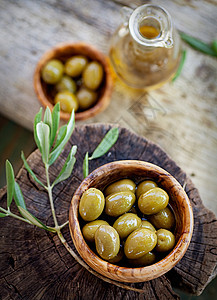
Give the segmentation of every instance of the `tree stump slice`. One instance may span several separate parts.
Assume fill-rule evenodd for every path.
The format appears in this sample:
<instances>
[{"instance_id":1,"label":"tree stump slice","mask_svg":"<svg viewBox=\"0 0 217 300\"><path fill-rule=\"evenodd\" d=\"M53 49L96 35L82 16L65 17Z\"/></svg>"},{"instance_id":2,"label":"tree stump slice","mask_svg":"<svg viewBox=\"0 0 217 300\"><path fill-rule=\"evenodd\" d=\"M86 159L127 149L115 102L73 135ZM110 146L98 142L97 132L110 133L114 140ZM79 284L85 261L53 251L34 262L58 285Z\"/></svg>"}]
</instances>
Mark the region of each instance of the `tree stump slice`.
<instances>
[{"instance_id":1,"label":"tree stump slice","mask_svg":"<svg viewBox=\"0 0 217 300\"><path fill-rule=\"evenodd\" d=\"M145 290L143 294L125 290L103 281L91 274L78 264L63 246L56 235L45 231L9 217L0 219L0 284L1 288L0 300L15 299L49 300L60 299L143 299L147 300L154 299L166 300L171 299L179 299L178 295L174 292L172 286L192 294L199 295L216 274L217 258L217 221L213 213L204 207L197 190L191 181L169 156L157 145L135 134L124 128L119 127L119 139L109 152L101 158L90 161L90 171L106 163L117 160L132 159L143 160L156 164L169 172L184 186L192 204L194 215L194 233L189 247L183 259L168 273L152 281L128 285ZM66 222L71 199L73 194L83 178L82 171L82 164L86 151L92 152L112 125L95 124L76 127L70 141L58 160L50 168L51 182L61 169L72 145L78 145L77 159L72 176L55 187L53 191L54 203L59 224ZM23 192L28 210L49 226L53 226L53 222L47 194L38 184L34 182L25 169L21 168L17 178ZM38 150L29 155L28 162L41 181L45 182L45 176L40 154ZM63 233L68 243L75 251L68 228L64 228ZM6 187L0 191L0 205L5 207L6 199ZM19 213L13 203L11 211Z\"/></svg>"}]
</instances>

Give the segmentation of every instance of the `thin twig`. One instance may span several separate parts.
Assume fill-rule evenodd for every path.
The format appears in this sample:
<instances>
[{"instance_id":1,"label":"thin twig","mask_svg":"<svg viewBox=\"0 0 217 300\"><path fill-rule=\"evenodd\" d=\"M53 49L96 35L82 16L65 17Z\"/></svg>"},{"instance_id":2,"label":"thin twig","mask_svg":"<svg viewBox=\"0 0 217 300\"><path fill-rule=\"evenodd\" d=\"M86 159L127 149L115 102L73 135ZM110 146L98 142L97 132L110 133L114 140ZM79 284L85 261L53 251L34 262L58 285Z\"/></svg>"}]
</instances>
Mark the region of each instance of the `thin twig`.
<instances>
[{"instance_id":1,"label":"thin twig","mask_svg":"<svg viewBox=\"0 0 217 300\"><path fill-rule=\"evenodd\" d=\"M4 208L0 207L0 211L4 212L6 215L7 216L13 217L20 220L32 225L32 223L28 220L21 217L13 213L9 210L5 210Z\"/></svg>"},{"instance_id":2,"label":"thin twig","mask_svg":"<svg viewBox=\"0 0 217 300\"><path fill-rule=\"evenodd\" d=\"M52 193L52 189L50 183L49 174L48 169L49 171L49 167L46 163L45 166L46 175L47 183L47 188L50 204L53 218L55 226L56 229L60 228L59 227L56 216L55 211L53 200Z\"/></svg>"},{"instance_id":3,"label":"thin twig","mask_svg":"<svg viewBox=\"0 0 217 300\"><path fill-rule=\"evenodd\" d=\"M61 229L67 225L68 223L69 225L69 221L67 221L58 227L60 228L58 229Z\"/></svg>"},{"instance_id":4,"label":"thin twig","mask_svg":"<svg viewBox=\"0 0 217 300\"><path fill-rule=\"evenodd\" d=\"M76 261L92 274L99 278L100 279L110 284L113 284L117 286L118 287L132 291L140 293L144 293L144 290L131 287L126 285L107 278L102 275L101 275L92 269L74 252L65 239L60 231L57 233L60 240L67 250Z\"/></svg>"}]
</instances>

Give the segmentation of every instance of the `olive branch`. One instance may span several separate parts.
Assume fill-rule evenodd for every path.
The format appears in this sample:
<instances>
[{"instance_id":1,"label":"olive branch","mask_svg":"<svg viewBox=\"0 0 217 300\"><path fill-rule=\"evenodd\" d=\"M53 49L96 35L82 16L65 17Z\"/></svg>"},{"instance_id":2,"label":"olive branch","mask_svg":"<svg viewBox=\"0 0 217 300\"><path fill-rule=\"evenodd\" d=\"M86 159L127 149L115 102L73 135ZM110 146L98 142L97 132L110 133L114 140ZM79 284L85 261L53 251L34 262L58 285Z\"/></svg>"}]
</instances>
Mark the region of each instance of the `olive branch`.
<instances>
[{"instance_id":1,"label":"olive branch","mask_svg":"<svg viewBox=\"0 0 217 300\"><path fill-rule=\"evenodd\" d=\"M54 223L53 227L46 225L37 218L31 213L27 209L23 194L19 185L15 180L14 171L11 164L7 159L6 164L7 200L7 207L6 209L0 206L0 218L12 217L50 232L57 235L62 243L75 260L90 272L99 278L107 282L126 289L139 292L143 292L143 290L134 288L109 279L99 274L93 270L74 252L65 239L61 231L69 222L59 225L56 215L53 199L52 191L55 185L65 180L71 176L76 160L75 156L77 151L77 145L72 146L61 170L53 182L50 182L49 169L50 167L59 157L70 138L73 132L75 124L75 116L73 110L68 123L59 128L60 114L60 106L58 102L54 107L52 114L48 106L46 109L42 121L42 107L36 115L34 121L34 137L37 147L40 151L45 170L46 178L46 183L43 183L36 175L30 167L25 157L23 152L21 152L21 156L24 166L34 180L47 191ZM118 138L119 132L118 128L112 128L107 133L90 157L87 151L83 163L83 173L85 179L89 172L89 160L97 159L107 153L116 142ZM20 215L13 213L10 208L13 198L19 211Z\"/></svg>"}]
</instances>

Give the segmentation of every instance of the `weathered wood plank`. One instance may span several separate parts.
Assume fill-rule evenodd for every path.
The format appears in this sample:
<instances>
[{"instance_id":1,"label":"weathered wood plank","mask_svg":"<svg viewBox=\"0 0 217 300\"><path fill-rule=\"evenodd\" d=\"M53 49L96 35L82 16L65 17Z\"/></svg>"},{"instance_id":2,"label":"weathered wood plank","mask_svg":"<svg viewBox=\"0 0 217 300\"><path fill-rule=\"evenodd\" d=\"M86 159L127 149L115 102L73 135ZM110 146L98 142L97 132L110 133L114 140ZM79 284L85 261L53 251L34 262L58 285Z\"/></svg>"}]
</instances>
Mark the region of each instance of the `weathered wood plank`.
<instances>
[{"instance_id":1,"label":"weathered wood plank","mask_svg":"<svg viewBox=\"0 0 217 300\"><path fill-rule=\"evenodd\" d=\"M162 146L171 157L186 171L198 188L205 205L217 214L217 202L212 200L216 198L217 190L216 180L217 168L216 150L217 146L217 108L216 104L217 86L217 60L202 54L186 46L187 50L187 57L181 77L173 84L167 84L163 87L146 95L128 88L117 79L110 106L102 113L92 119L85 121L85 123L98 122L100 121L118 123L129 128L135 132L152 140ZM83 40L97 46L103 53L108 53L109 45L109 39L121 20L120 8L123 4L132 7L144 3L144 1L138 0L131 1L125 0L106 1L94 0L72 1L68 0L58 1L48 0L30 1L26 0L14 1L0 0L0 41L1 45L0 54L1 65L0 80L0 112L26 127L32 129L32 121L40 106L33 91L32 77L36 63L40 57L45 51L59 42ZM169 0L161 1L157 0L148 2L163 5L171 14L175 24L178 29L208 42L215 38L217 23L217 0L195 1L179 0L173 1Z\"/></svg>"}]
</instances>

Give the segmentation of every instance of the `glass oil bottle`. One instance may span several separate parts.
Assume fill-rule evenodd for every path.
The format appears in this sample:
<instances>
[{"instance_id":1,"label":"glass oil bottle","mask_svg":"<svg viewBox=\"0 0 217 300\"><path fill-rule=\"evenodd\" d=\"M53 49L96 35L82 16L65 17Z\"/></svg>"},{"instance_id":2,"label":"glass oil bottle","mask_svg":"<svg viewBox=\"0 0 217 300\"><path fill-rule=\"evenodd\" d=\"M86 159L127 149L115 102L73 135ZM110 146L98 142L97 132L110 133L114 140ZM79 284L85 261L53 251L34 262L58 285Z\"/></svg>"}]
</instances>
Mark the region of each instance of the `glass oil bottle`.
<instances>
[{"instance_id":1,"label":"glass oil bottle","mask_svg":"<svg viewBox=\"0 0 217 300\"><path fill-rule=\"evenodd\" d=\"M142 5L134 10L129 17L129 9L127 9L128 15L127 17L125 13L125 21L117 30L112 38L110 50L109 54L111 63L117 75L128 85L135 88L148 90L158 88L173 77L179 65L181 54L181 45L180 38L177 32L173 27L170 15L166 10L159 6L153 5Z\"/></svg>"}]
</instances>

